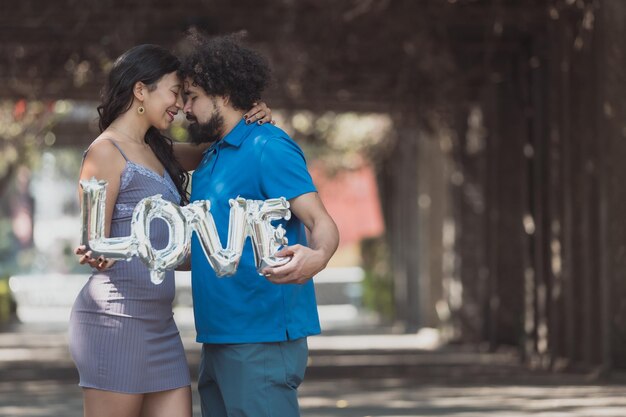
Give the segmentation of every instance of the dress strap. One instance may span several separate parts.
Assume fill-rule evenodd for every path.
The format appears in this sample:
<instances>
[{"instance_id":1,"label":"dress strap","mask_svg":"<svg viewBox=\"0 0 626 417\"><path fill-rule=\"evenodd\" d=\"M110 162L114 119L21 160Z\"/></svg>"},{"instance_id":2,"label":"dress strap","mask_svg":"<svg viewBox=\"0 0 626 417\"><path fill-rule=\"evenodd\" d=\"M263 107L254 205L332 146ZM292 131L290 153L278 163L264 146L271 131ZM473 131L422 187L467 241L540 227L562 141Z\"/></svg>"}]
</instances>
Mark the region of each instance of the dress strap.
<instances>
[{"instance_id":1,"label":"dress strap","mask_svg":"<svg viewBox=\"0 0 626 417\"><path fill-rule=\"evenodd\" d=\"M109 138L102 138L109 141L110 141L119 151L126 161L130 161L129 160L122 149L121 148L113 139Z\"/></svg>"},{"instance_id":2,"label":"dress strap","mask_svg":"<svg viewBox=\"0 0 626 417\"><path fill-rule=\"evenodd\" d=\"M127 162L129 162L129 160L123 151L120 147L113 139L109 138L102 138L102 139L110 141L118 150ZM87 154L91 147L90 145L83 153L80 169L80 171L79 175L82 175L82 171L84 162Z\"/></svg>"},{"instance_id":3,"label":"dress strap","mask_svg":"<svg viewBox=\"0 0 626 417\"><path fill-rule=\"evenodd\" d=\"M126 161L129 161L128 157L126 156L124 152L118 144L111 138L103 138L100 140L107 140L109 141L115 146ZM83 155L82 157L84 163L84 160L91 147L90 145L83 153Z\"/></svg>"}]
</instances>

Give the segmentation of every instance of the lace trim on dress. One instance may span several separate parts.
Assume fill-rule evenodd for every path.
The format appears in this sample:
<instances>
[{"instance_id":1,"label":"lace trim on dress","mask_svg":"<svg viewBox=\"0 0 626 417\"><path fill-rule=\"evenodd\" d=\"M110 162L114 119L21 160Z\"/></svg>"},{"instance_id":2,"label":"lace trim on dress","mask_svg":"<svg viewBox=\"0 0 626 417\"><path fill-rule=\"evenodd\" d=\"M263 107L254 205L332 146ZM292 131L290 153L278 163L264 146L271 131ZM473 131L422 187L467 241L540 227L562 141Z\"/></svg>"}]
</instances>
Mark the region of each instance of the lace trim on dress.
<instances>
[{"instance_id":1,"label":"lace trim on dress","mask_svg":"<svg viewBox=\"0 0 626 417\"><path fill-rule=\"evenodd\" d=\"M120 189L125 189L130 182L135 172L137 172L147 177L155 179L165 185L177 202L180 202L180 196L167 171L166 170L164 176L160 176L153 171L141 165L135 163L131 161L127 161L127 168L122 172Z\"/></svg>"}]
</instances>

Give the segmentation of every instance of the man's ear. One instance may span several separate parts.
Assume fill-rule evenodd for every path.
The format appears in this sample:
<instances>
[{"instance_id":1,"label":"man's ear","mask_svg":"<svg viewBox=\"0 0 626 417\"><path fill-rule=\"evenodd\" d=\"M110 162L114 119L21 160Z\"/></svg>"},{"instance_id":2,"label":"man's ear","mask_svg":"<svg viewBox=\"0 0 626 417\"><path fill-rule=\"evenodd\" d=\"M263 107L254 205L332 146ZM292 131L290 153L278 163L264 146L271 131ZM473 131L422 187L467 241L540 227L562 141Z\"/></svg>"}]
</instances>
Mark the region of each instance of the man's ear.
<instances>
[{"instance_id":1,"label":"man's ear","mask_svg":"<svg viewBox=\"0 0 626 417\"><path fill-rule=\"evenodd\" d=\"M144 101L145 97L145 92L147 91L147 87L143 82L139 81L137 82L136 82L133 88L133 93L136 99L142 102Z\"/></svg>"},{"instance_id":2,"label":"man's ear","mask_svg":"<svg viewBox=\"0 0 626 417\"><path fill-rule=\"evenodd\" d=\"M225 95L220 98L222 98L222 102L224 106L230 105L230 96L226 95Z\"/></svg>"}]
</instances>

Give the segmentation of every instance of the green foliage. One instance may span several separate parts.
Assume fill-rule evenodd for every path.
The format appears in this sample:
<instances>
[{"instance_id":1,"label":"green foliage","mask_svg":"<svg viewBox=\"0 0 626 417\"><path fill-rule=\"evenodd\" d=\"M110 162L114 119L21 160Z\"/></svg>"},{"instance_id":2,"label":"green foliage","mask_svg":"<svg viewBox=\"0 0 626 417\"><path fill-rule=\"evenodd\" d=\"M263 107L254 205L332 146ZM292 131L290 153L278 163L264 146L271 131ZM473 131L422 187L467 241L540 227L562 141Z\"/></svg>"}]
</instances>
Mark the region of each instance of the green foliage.
<instances>
[{"instance_id":1,"label":"green foliage","mask_svg":"<svg viewBox=\"0 0 626 417\"><path fill-rule=\"evenodd\" d=\"M177 142L187 142L189 138L189 134L184 123L179 122L175 122L171 127L169 131L169 137Z\"/></svg>"},{"instance_id":2,"label":"green foliage","mask_svg":"<svg viewBox=\"0 0 626 417\"><path fill-rule=\"evenodd\" d=\"M379 313L384 320L392 321L395 316L393 275L391 269L389 251L384 238L380 238L366 239L361 242L361 246L363 262L362 266L365 271L365 277L363 283L363 302L364 306Z\"/></svg>"},{"instance_id":3,"label":"green foliage","mask_svg":"<svg viewBox=\"0 0 626 417\"><path fill-rule=\"evenodd\" d=\"M343 113L329 112L318 114L308 111L275 111L274 115L280 127L284 129L300 144L309 160L321 161L330 174L343 170L358 169L366 162L376 163L378 158L391 143L392 121L388 115L375 113L363 113L347 112Z\"/></svg>"},{"instance_id":4,"label":"green foliage","mask_svg":"<svg viewBox=\"0 0 626 417\"><path fill-rule=\"evenodd\" d=\"M60 118L72 109L66 101L59 101L46 103L41 101L27 101L22 99L17 101L7 100L0 101L0 195L2 194L15 167L22 165L33 165L40 154L42 146L52 146L56 139L51 129Z\"/></svg>"},{"instance_id":5,"label":"green foliage","mask_svg":"<svg viewBox=\"0 0 626 417\"><path fill-rule=\"evenodd\" d=\"M8 282L8 277L4 276L5 277L0 277L0 324L7 322L15 311L15 304L10 292Z\"/></svg>"}]
</instances>

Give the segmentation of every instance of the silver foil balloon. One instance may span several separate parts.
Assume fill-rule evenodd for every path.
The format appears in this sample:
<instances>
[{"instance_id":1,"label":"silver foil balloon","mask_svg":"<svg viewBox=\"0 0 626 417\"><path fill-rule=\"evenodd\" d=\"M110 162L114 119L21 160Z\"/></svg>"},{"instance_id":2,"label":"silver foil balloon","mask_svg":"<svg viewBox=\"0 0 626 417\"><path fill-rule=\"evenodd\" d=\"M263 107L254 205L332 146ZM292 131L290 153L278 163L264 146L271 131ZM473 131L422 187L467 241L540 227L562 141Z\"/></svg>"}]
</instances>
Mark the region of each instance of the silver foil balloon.
<instances>
[{"instance_id":1,"label":"silver foil balloon","mask_svg":"<svg viewBox=\"0 0 626 417\"><path fill-rule=\"evenodd\" d=\"M179 206L169 201L163 199L161 195L156 195L141 200L134 209L131 222L132 231L138 243L137 252L138 257L147 265L151 272L151 281L156 284L160 284L163 280L167 269L172 269L184 262L189 250L189 226L185 215ZM154 249L150 240L150 226L155 219L162 219L168 226L169 237L167 245L161 249Z\"/></svg>"},{"instance_id":2,"label":"silver foil balloon","mask_svg":"<svg viewBox=\"0 0 626 417\"><path fill-rule=\"evenodd\" d=\"M213 217L210 212L210 202L202 200L183 207L163 199L161 195L144 198L136 206L131 217L131 236L108 238L104 237L105 224L106 182L93 179L80 181L82 188L81 204L82 212L82 230L81 243L91 250L94 256L102 256L106 258L130 260L134 256L138 256L151 271L151 281L156 284L160 284L164 278L166 270L173 269L184 261L190 251L191 234L195 231L207 260L218 277L232 275L237 271L246 238L251 237L257 269L260 273L263 268L286 264L290 258L275 257L276 252L284 245L288 244L283 226L273 227L270 222L281 219L290 220L289 202L283 198L261 201L244 199L240 197L229 200L230 206L228 240L225 249L222 245ZM149 237L151 224L155 219L162 219L168 226L169 237L167 245L161 249L153 248Z\"/></svg>"},{"instance_id":3,"label":"silver foil balloon","mask_svg":"<svg viewBox=\"0 0 626 417\"><path fill-rule=\"evenodd\" d=\"M223 248L214 220L210 212L210 205L209 201L201 201L195 202L185 207L184 210L189 210L188 219L192 224L192 228L197 234L200 244L209 263L214 270L217 276L221 277L234 274L238 267L246 237L246 200L239 197L238 198L229 200L230 207L229 224L229 230L226 248Z\"/></svg>"},{"instance_id":4,"label":"silver foil balloon","mask_svg":"<svg viewBox=\"0 0 626 417\"><path fill-rule=\"evenodd\" d=\"M276 257L275 254L284 246L288 244L288 240L285 235L286 231L281 224L277 227L272 226L271 222L282 219L289 220L291 215L289 202L284 198L270 199L264 201L252 200L247 201L248 210L247 214L248 218L249 234L251 238L253 246L256 266L259 273L266 267L274 267L286 264L292 258L286 257Z\"/></svg>"},{"instance_id":5,"label":"silver foil balloon","mask_svg":"<svg viewBox=\"0 0 626 417\"><path fill-rule=\"evenodd\" d=\"M89 180L81 180L80 184L82 188L81 203L82 228L81 239L81 245L92 251L92 257L102 256L106 258L117 259L130 259L136 251L138 242L133 235L126 237L118 237L108 238L104 237L105 229L106 181L93 178Z\"/></svg>"}]
</instances>

